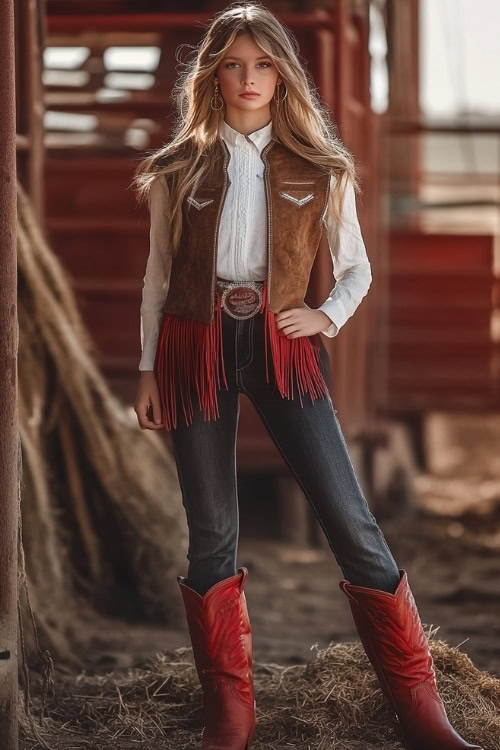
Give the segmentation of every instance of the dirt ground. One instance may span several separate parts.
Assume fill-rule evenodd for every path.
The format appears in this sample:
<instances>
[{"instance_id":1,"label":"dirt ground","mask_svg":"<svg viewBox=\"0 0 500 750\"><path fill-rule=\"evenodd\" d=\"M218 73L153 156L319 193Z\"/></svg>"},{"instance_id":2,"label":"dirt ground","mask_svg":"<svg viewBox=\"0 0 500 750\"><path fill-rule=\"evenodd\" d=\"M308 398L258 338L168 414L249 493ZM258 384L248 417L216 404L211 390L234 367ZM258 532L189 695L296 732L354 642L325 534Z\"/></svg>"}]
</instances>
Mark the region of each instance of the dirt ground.
<instances>
[{"instance_id":1,"label":"dirt ground","mask_svg":"<svg viewBox=\"0 0 500 750\"><path fill-rule=\"evenodd\" d=\"M417 475L418 506L411 514L396 519L378 518L399 567L406 568L424 625L439 626L438 636L467 653L478 667L500 676L500 454L496 451L500 441L500 417L432 415L425 429L430 471ZM238 564L249 568L246 592L254 639L254 660L287 664L306 662L311 656L311 646L325 647L332 641L348 641L357 638L347 601L338 586L341 573L329 548L300 548L284 543L252 536L248 519L249 487L243 485L239 496L242 507ZM92 660L94 668L125 666L159 650L189 645L187 627L180 630L124 625L114 629L112 647L107 633L97 645Z\"/></svg>"}]
</instances>

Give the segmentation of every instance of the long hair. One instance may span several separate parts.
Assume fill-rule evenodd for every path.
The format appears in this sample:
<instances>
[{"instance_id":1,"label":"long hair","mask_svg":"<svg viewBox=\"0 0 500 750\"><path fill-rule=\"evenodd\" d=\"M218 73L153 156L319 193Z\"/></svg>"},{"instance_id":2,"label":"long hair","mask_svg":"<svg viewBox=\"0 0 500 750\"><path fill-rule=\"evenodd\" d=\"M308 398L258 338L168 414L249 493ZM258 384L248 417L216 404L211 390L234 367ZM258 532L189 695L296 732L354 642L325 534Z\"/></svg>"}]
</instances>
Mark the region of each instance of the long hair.
<instances>
[{"instance_id":1,"label":"long hair","mask_svg":"<svg viewBox=\"0 0 500 750\"><path fill-rule=\"evenodd\" d=\"M151 184L157 178L165 179L167 184L168 204L165 209L170 235L169 247L173 257L179 249L182 227L182 202L187 193L195 189L212 167L214 150L209 148L219 136L220 123L224 109L215 110L210 106L214 89L213 80L218 65L237 35L245 31L250 33L258 46L272 59L288 91L286 98L279 105L271 98L271 115L273 123L273 136L290 150L333 174L333 188L328 206L340 224L345 190L349 180L358 188L352 155L340 140L326 107L319 100L312 79L300 60L298 43L295 37L271 11L259 3L234 3L214 16L196 49L192 61L185 63L171 94L177 104L178 115L171 140L160 148L144 157L134 173L133 186L137 191L139 202L149 201Z\"/></svg>"}]
</instances>

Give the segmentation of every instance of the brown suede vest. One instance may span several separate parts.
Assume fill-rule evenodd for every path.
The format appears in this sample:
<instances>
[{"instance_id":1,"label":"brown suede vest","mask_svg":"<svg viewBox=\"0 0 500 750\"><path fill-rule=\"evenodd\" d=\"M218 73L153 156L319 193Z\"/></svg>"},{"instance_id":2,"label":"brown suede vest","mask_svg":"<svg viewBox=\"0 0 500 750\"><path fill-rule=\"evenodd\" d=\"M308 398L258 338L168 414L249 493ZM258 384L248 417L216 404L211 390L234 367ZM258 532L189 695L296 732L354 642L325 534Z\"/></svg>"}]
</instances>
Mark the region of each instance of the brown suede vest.
<instances>
[{"instance_id":1,"label":"brown suede vest","mask_svg":"<svg viewBox=\"0 0 500 750\"><path fill-rule=\"evenodd\" d=\"M330 185L330 175L324 170L298 155L273 138L264 148L261 155L265 165L264 177L267 205L268 253L268 307L274 313L302 305L307 291L311 270L320 241ZM180 247L172 262L169 288L163 312L210 323L214 316L214 295L216 279L216 260L219 224L225 198L230 182L227 172L230 154L224 139L218 138L213 145L218 157L211 173L192 195L186 197L183 203L183 221Z\"/></svg>"}]
</instances>

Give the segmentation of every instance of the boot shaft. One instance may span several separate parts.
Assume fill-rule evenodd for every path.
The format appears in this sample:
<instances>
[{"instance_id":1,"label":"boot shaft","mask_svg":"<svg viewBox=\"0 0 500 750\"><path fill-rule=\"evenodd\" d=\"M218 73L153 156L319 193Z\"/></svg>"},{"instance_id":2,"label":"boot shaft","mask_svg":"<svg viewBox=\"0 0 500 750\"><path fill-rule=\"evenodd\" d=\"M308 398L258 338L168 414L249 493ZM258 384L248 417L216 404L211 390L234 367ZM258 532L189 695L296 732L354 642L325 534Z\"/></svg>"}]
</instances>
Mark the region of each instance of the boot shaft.
<instances>
[{"instance_id":1,"label":"boot shaft","mask_svg":"<svg viewBox=\"0 0 500 750\"><path fill-rule=\"evenodd\" d=\"M247 568L240 568L237 574L216 583L202 596L184 582L185 578L178 576L178 581L184 603L195 663L201 684L205 687L207 683L216 680L231 680L241 699L250 704L254 704L252 645L252 635L244 589L248 573Z\"/></svg>"}]
</instances>

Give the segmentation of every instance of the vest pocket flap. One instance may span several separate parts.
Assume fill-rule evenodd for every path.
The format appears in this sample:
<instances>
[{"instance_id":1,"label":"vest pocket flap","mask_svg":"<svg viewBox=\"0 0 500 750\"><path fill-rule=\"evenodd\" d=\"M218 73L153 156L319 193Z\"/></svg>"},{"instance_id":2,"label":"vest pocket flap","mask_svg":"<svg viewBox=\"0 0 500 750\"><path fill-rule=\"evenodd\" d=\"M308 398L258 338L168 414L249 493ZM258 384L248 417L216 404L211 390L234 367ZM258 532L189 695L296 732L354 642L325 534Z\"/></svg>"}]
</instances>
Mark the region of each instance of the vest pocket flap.
<instances>
[{"instance_id":1,"label":"vest pocket flap","mask_svg":"<svg viewBox=\"0 0 500 750\"><path fill-rule=\"evenodd\" d=\"M195 195L190 195L186 196L187 203L195 207L199 211L200 211L207 206L213 203L215 199L205 188L203 191L197 191Z\"/></svg>"},{"instance_id":2,"label":"vest pocket flap","mask_svg":"<svg viewBox=\"0 0 500 750\"><path fill-rule=\"evenodd\" d=\"M288 200L296 206L300 207L306 204L315 197L315 191L310 189L295 189L292 188L280 190L279 195L284 199Z\"/></svg>"}]
</instances>

